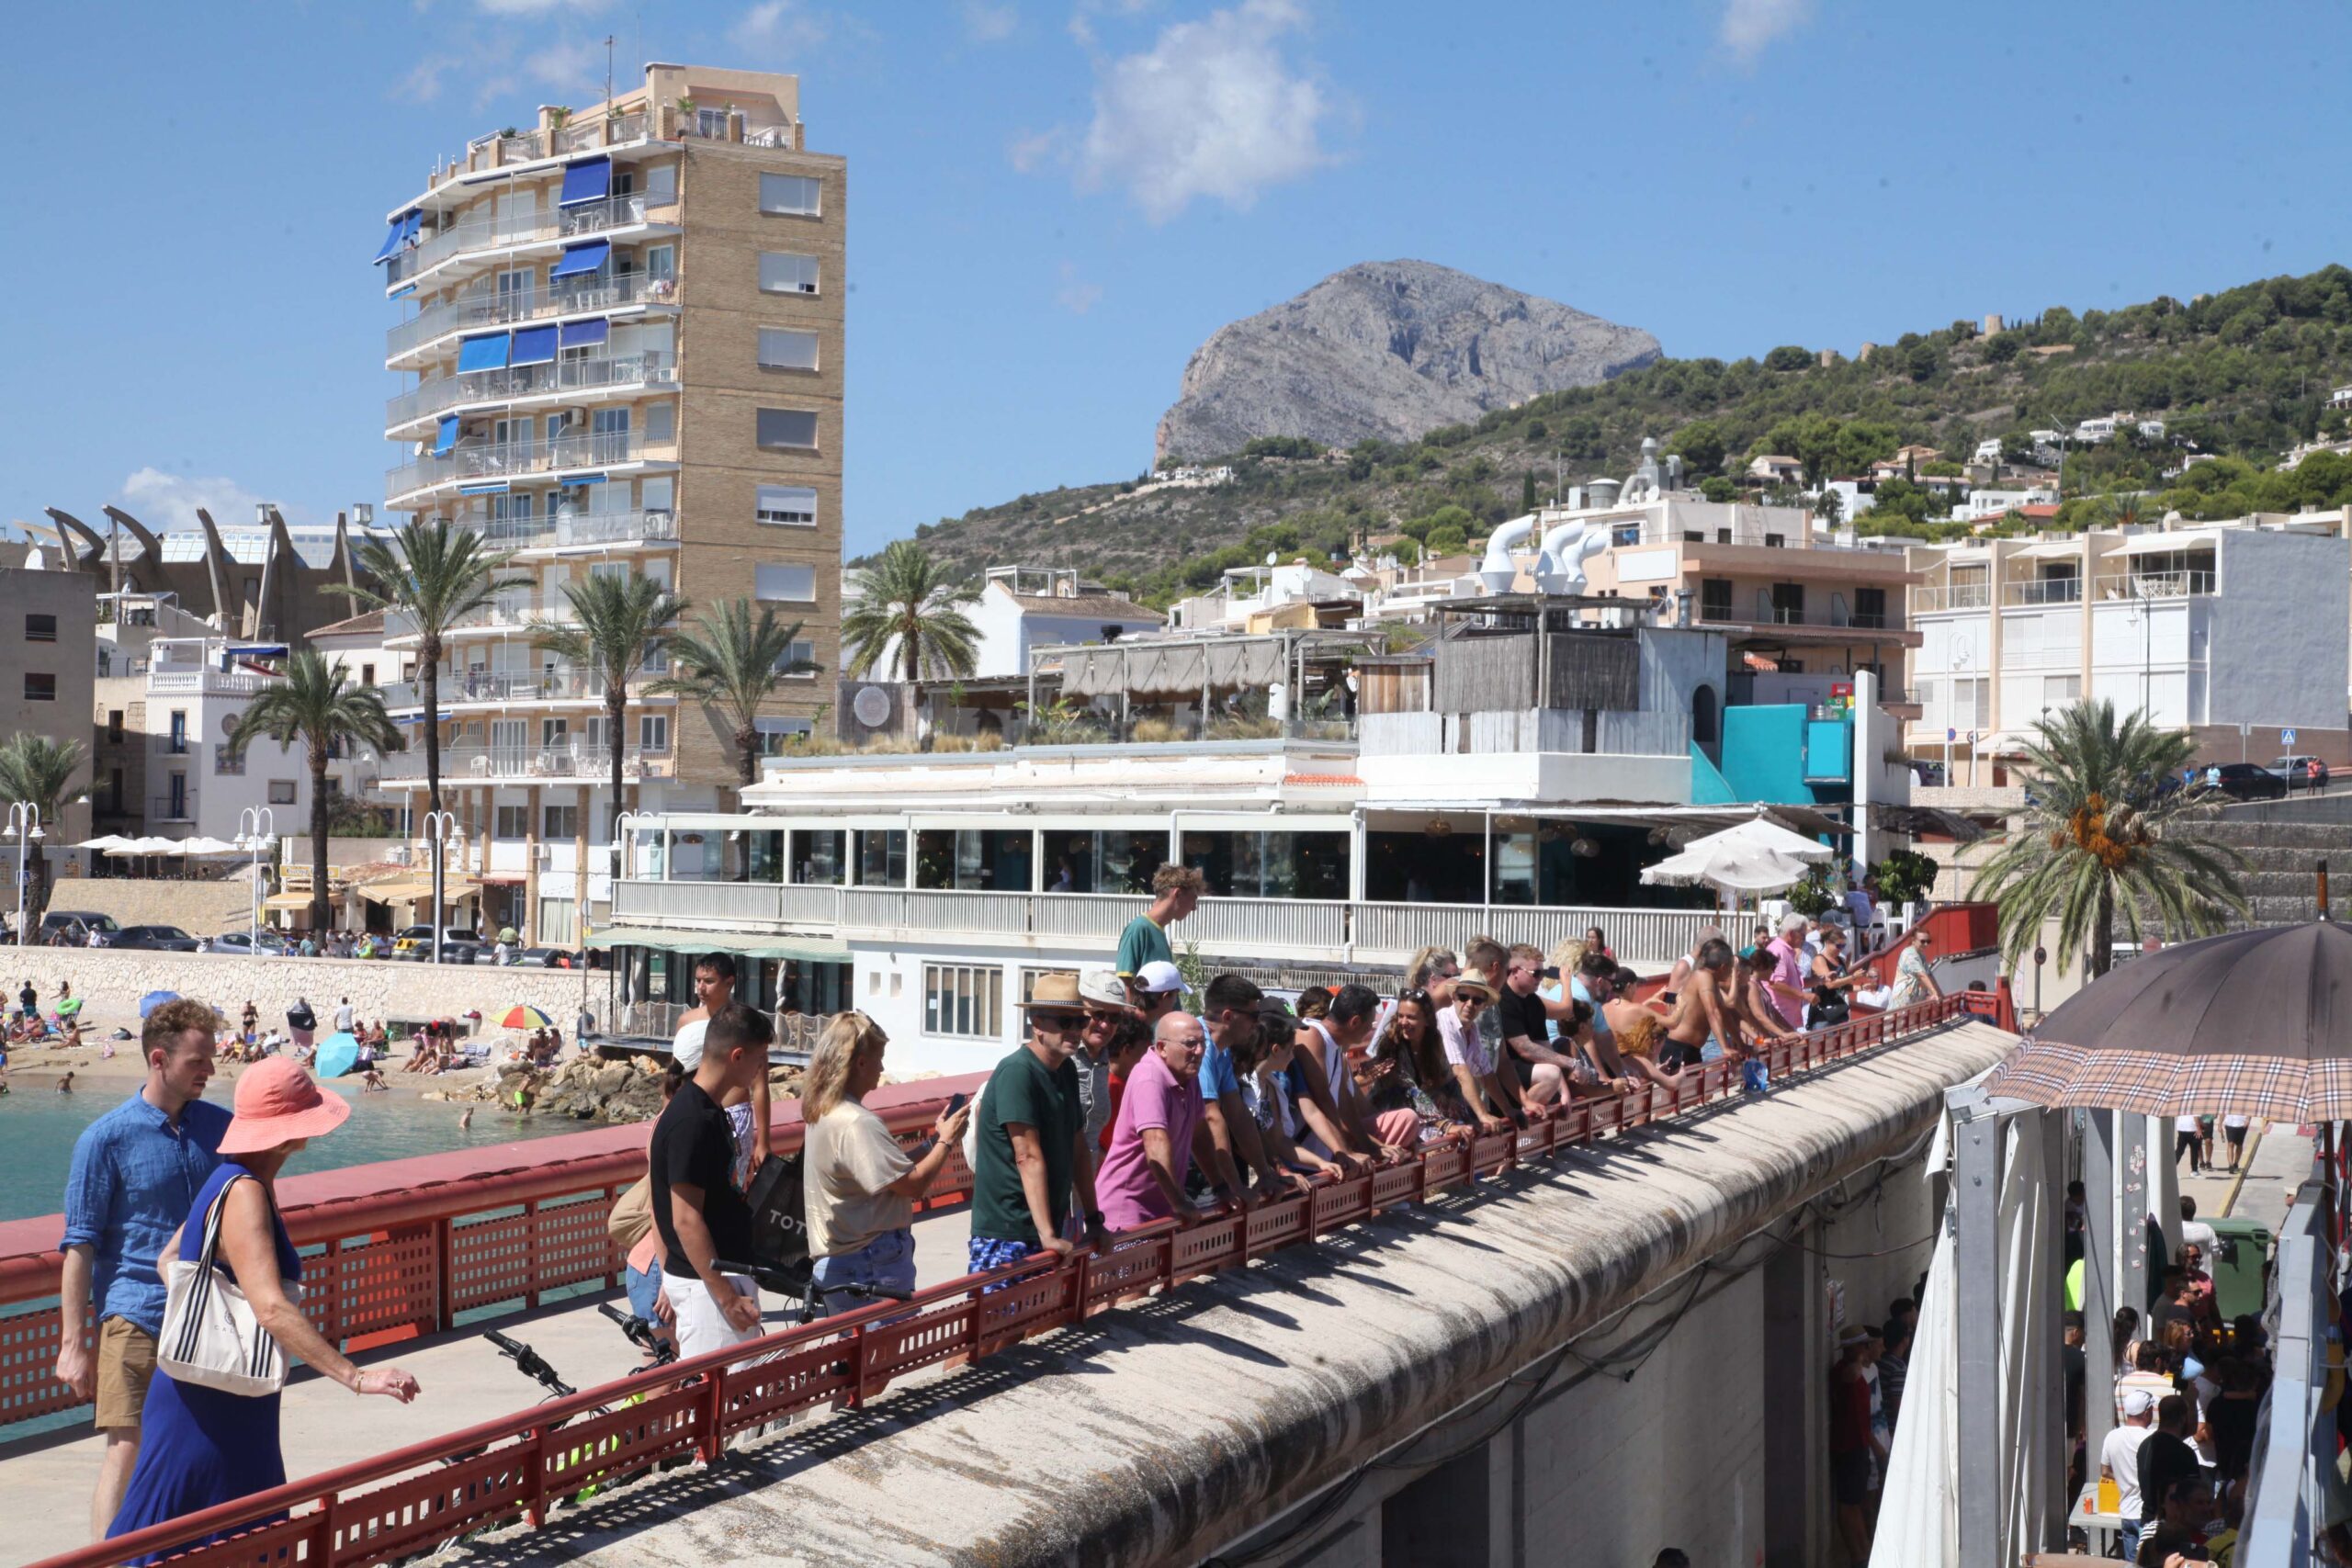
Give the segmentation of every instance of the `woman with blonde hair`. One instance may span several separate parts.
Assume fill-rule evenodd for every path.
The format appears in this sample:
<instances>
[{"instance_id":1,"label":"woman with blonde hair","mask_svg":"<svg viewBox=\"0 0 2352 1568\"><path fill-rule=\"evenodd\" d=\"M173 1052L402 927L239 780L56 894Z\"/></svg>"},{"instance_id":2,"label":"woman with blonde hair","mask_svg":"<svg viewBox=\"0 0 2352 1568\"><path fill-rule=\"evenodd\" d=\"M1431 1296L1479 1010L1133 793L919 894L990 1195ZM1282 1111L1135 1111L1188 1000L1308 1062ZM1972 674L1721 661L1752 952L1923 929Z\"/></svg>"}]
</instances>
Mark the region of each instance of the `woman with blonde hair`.
<instances>
[{"instance_id":1,"label":"woman with blonde hair","mask_svg":"<svg viewBox=\"0 0 2352 1568\"><path fill-rule=\"evenodd\" d=\"M925 1192L960 1139L969 1113L967 1102L942 1108L932 1133L911 1156L901 1147L882 1120L862 1101L880 1083L888 1035L867 1014L854 1010L833 1016L814 1048L803 1087L804 1197L814 1284L827 1315L853 1310L872 1301L870 1292L911 1292L916 1280L911 1203Z\"/></svg>"}]
</instances>

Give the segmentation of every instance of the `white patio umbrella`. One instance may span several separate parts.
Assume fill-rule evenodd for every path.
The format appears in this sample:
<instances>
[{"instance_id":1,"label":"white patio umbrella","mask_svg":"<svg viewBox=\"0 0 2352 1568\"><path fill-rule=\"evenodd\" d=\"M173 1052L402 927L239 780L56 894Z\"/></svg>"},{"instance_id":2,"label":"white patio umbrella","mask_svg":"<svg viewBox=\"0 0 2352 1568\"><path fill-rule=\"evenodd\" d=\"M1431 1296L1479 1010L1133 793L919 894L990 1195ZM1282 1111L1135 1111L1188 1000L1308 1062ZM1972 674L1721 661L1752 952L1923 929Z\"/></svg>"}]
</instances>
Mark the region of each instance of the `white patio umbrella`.
<instances>
[{"instance_id":1,"label":"white patio umbrella","mask_svg":"<svg viewBox=\"0 0 2352 1568\"><path fill-rule=\"evenodd\" d=\"M1759 810L1756 816L1731 828L1692 840L1685 846L1684 852L1719 845L1732 845L1751 850L1772 850L1792 859L1809 863L1835 861L1838 852L1830 846L1797 833L1766 818Z\"/></svg>"},{"instance_id":2,"label":"white patio umbrella","mask_svg":"<svg viewBox=\"0 0 2352 1568\"><path fill-rule=\"evenodd\" d=\"M116 849L132 840L117 834L107 834L74 844L72 848L104 852Z\"/></svg>"},{"instance_id":3,"label":"white patio umbrella","mask_svg":"<svg viewBox=\"0 0 2352 1568\"><path fill-rule=\"evenodd\" d=\"M245 853L244 850L236 845L210 837L197 837L184 841L179 847L179 853L197 856L209 856Z\"/></svg>"},{"instance_id":4,"label":"white patio umbrella","mask_svg":"<svg viewBox=\"0 0 2352 1568\"><path fill-rule=\"evenodd\" d=\"M173 854L181 852L180 841L160 837L142 837L125 840L104 852L114 858L150 854Z\"/></svg>"},{"instance_id":5,"label":"white patio umbrella","mask_svg":"<svg viewBox=\"0 0 2352 1568\"><path fill-rule=\"evenodd\" d=\"M1641 880L1647 885L1705 885L1729 896L1780 892L1804 880L1809 869L1805 863L1775 849L1747 844L1718 842L1730 835L1726 832L1695 842L1679 853L1642 870Z\"/></svg>"}]
</instances>

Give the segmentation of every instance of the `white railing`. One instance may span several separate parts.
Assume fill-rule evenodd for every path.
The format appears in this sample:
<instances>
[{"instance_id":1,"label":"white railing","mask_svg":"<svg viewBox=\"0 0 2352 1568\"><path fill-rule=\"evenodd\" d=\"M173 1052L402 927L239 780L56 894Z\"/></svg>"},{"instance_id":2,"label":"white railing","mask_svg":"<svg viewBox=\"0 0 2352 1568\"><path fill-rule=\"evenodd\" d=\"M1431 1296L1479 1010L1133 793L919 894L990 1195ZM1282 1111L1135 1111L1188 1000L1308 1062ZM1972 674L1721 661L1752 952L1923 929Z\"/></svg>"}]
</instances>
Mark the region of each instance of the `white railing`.
<instances>
[{"instance_id":1,"label":"white railing","mask_svg":"<svg viewBox=\"0 0 2352 1568\"><path fill-rule=\"evenodd\" d=\"M590 236L615 229L647 223L674 221L675 195L654 197L647 193L636 193L573 206L504 214L485 214L461 220L411 247L395 253L387 263L387 288L397 286L462 254Z\"/></svg>"},{"instance_id":2,"label":"white railing","mask_svg":"<svg viewBox=\"0 0 2352 1568\"><path fill-rule=\"evenodd\" d=\"M443 673L437 684L436 700L444 705L474 703L507 703L599 699L606 694L606 683L602 673L566 669L540 671ZM390 682L382 688L385 705L395 710L421 706L424 699L421 681Z\"/></svg>"},{"instance_id":3,"label":"white railing","mask_svg":"<svg viewBox=\"0 0 2352 1568\"><path fill-rule=\"evenodd\" d=\"M651 353L578 358L469 372L431 380L387 401L387 433L473 403L504 403L538 397L580 395L604 390L636 390L675 384L675 355Z\"/></svg>"},{"instance_id":4,"label":"white railing","mask_svg":"<svg viewBox=\"0 0 2352 1568\"><path fill-rule=\"evenodd\" d=\"M1909 591L1909 602L1913 614L1987 608L1991 601L1990 584L1980 582L1916 587Z\"/></svg>"},{"instance_id":5,"label":"white railing","mask_svg":"<svg viewBox=\"0 0 2352 1568\"><path fill-rule=\"evenodd\" d=\"M2038 605L2079 603L2082 595L2082 580L2078 577L2055 577L2022 581L2015 584L2014 603L2024 605Z\"/></svg>"},{"instance_id":6,"label":"white railing","mask_svg":"<svg viewBox=\"0 0 2352 1568\"><path fill-rule=\"evenodd\" d=\"M560 280L544 290L500 290L491 287L477 288L458 298L426 307L414 317L392 328L387 335L387 358L398 358L447 336L499 326L571 315L591 315L642 305L663 305L676 302L678 290L676 279L633 273L604 278L591 276L580 280Z\"/></svg>"},{"instance_id":7,"label":"white railing","mask_svg":"<svg viewBox=\"0 0 2352 1568\"><path fill-rule=\"evenodd\" d=\"M459 782L487 778L560 779L594 784L609 778L612 753L609 748L582 743L555 747L443 747L441 756L443 780ZM404 785L424 778L425 758L421 746L382 758L381 784ZM666 750L650 751L632 746L623 755L624 779L667 776L672 758Z\"/></svg>"},{"instance_id":8,"label":"white railing","mask_svg":"<svg viewBox=\"0 0 2352 1568\"><path fill-rule=\"evenodd\" d=\"M253 694L261 692L271 678L245 671L232 672L210 670L157 670L151 668L147 675L147 691L155 694Z\"/></svg>"},{"instance_id":9,"label":"white railing","mask_svg":"<svg viewBox=\"0 0 2352 1568\"><path fill-rule=\"evenodd\" d=\"M559 155L619 145L644 139L648 133L648 117L643 109L625 114L587 117L570 121L552 133L552 152Z\"/></svg>"},{"instance_id":10,"label":"white railing","mask_svg":"<svg viewBox=\"0 0 2352 1568\"><path fill-rule=\"evenodd\" d=\"M425 456L386 471L387 499L394 503L416 492L454 483L591 469L650 460L671 460L654 457L654 451L674 452L674 442L649 443L640 432L580 432L540 441L526 441L458 447L447 454Z\"/></svg>"},{"instance_id":11,"label":"white railing","mask_svg":"<svg viewBox=\"0 0 2352 1568\"><path fill-rule=\"evenodd\" d=\"M1659 970L1692 948L1701 931L1720 924L1721 916L1704 909L1384 903L1208 897L1173 934L1176 941L1229 956L1304 955L1397 964L1421 946L1441 946L1459 953L1478 931L1544 946L1599 925L1620 959L1635 967ZM1025 893L631 879L615 884L615 917L693 923L710 919L895 934L921 931L963 936L1035 938L1058 945L1109 944L1149 899L1124 895Z\"/></svg>"},{"instance_id":12,"label":"white railing","mask_svg":"<svg viewBox=\"0 0 2352 1568\"><path fill-rule=\"evenodd\" d=\"M613 543L670 541L678 538L675 513L668 508L612 513L565 513L554 517L492 519L460 518L458 525L475 529L501 550L574 547Z\"/></svg>"},{"instance_id":13,"label":"white railing","mask_svg":"<svg viewBox=\"0 0 2352 1568\"><path fill-rule=\"evenodd\" d=\"M2210 595L2217 591L2217 574L2211 571L2184 570L2177 571L2103 575L2097 580L2097 597L2101 601L2172 598Z\"/></svg>"}]
</instances>

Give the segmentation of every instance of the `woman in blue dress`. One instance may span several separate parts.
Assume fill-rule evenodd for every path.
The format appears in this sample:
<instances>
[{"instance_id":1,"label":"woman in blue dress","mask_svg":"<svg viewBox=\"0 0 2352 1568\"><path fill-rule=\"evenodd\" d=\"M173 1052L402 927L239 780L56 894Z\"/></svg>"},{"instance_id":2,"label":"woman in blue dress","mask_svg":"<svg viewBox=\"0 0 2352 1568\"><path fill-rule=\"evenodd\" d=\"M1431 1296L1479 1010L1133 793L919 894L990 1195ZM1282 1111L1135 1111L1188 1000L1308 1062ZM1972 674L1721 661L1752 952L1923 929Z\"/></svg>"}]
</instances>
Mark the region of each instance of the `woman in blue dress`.
<instances>
[{"instance_id":1,"label":"woman in blue dress","mask_svg":"<svg viewBox=\"0 0 2352 1568\"><path fill-rule=\"evenodd\" d=\"M276 1206L274 1182L289 1157L348 1117L349 1101L322 1090L298 1063L281 1056L269 1058L244 1072L236 1087L233 1121L220 1142L221 1162L198 1195L187 1223L164 1249L164 1261L200 1259L208 1217L216 1202L223 1207L215 1264L243 1290L257 1319L290 1361L299 1359L359 1394L385 1394L407 1403L419 1393L415 1378L397 1368L361 1370L307 1322L298 1303L300 1262ZM287 1480L280 1445L278 1393L249 1397L176 1380L158 1367L141 1415L142 1444L122 1506L107 1532L110 1540L280 1485Z\"/></svg>"}]
</instances>

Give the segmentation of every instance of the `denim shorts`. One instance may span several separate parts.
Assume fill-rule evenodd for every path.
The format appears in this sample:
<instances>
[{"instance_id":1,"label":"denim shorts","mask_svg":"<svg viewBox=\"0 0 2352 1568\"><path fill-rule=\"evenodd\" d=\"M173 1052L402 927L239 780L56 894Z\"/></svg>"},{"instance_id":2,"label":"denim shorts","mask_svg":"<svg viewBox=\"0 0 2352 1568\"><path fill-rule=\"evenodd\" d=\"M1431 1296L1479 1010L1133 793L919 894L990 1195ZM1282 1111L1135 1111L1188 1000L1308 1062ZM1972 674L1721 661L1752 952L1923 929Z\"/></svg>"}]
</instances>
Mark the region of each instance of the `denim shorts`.
<instances>
[{"instance_id":1,"label":"denim shorts","mask_svg":"<svg viewBox=\"0 0 2352 1568\"><path fill-rule=\"evenodd\" d=\"M646 1270L625 1269L625 1290L632 1313L640 1319L651 1324L656 1320L655 1304L661 1297L663 1272L662 1264L658 1257Z\"/></svg>"},{"instance_id":2,"label":"denim shorts","mask_svg":"<svg viewBox=\"0 0 2352 1568\"><path fill-rule=\"evenodd\" d=\"M876 1304L874 1297L841 1291L839 1287L853 1285L876 1286L896 1291L911 1292L916 1277L914 1246L910 1229L901 1228L884 1233L857 1251L818 1258L813 1267L813 1279L827 1316Z\"/></svg>"}]
</instances>

